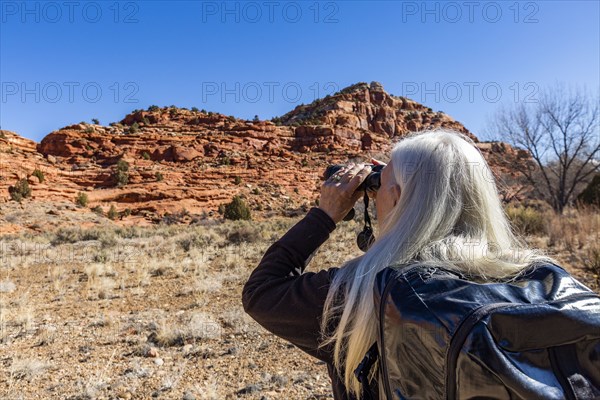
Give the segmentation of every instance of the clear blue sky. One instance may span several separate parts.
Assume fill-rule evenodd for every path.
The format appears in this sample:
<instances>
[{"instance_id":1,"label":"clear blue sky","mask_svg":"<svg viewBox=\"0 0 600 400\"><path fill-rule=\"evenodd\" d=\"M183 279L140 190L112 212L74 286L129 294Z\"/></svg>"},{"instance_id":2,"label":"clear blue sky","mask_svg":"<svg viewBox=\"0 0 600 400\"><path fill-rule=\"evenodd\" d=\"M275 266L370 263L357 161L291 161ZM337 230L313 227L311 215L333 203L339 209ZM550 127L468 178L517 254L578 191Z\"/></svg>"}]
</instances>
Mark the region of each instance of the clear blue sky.
<instances>
[{"instance_id":1,"label":"clear blue sky","mask_svg":"<svg viewBox=\"0 0 600 400\"><path fill-rule=\"evenodd\" d=\"M157 105L193 106L243 118L268 119L359 81L380 81L391 94L407 96L452 116L481 137L487 120L502 103L535 99L537 91L557 81L586 86L596 92L600 87L600 10L598 1L476 1L472 2L372 1L241 2L157 1L80 1L70 5L62 1L1 1L0 6L0 126L37 141L53 130L79 121L97 118L104 124L118 120L133 109Z\"/></svg>"}]
</instances>

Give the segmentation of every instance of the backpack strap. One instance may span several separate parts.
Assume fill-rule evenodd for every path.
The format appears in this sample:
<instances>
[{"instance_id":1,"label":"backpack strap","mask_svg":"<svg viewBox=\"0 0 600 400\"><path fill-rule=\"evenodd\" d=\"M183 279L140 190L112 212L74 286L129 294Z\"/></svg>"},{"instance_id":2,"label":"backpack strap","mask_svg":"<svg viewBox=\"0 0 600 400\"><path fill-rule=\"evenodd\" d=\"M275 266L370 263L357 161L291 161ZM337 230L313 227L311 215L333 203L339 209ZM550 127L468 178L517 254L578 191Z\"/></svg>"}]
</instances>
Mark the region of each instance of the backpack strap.
<instances>
[{"instance_id":1,"label":"backpack strap","mask_svg":"<svg viewBox=\"0 0 600 400\"><path fill-rule=\"evenodd\" d=\"M361 384L362 388L362 399L367 400L377 400L374 399L370 390L370 386L368 380L368 376L373 366L377 360L379 356L377 341L369 349L363 359L355 370L354 374Z\"/></svg>"}]
</instances>

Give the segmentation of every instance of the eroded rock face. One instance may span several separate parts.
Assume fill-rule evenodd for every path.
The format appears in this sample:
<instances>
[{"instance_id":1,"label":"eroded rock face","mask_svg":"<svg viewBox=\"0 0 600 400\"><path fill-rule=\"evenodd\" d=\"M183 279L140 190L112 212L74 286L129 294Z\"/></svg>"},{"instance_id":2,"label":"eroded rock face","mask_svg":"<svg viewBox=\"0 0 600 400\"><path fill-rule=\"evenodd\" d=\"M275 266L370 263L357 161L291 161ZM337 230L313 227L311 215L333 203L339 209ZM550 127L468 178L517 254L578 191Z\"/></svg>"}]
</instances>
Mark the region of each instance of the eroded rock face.
<instances>
[{"instance_id":1,"label":"eroded rock face","mask_svg":"<svg viewBox=\"0 0 600 400\"><path fill-rule=\"evenodd\" d=\"M305 212L318 198L322 172L328 164L355 160L368 161L372 156L387 160L392 141L410 132L441 127L455 129L471 137L482 150L494 172L501 176L515 177L518 167L529 160L528 154L520 152L503 143L482 143L461 124L443 113L438 113L409 99L389 96L378 83L361 83L305 106L300 106L282 117L267 121L251 122L220 114L174 108L156 108L134 111L119 122L106 126L86 124L75 124L50 133L38 144L6 131L0 140L3 171L0 182L1 198L8 201L8 187L21 177L28 177L33 185L33 199L74 200L79 192L86 191L90 201L89 206L114 204L120 211L130 209L133 215L156 219L167 213L175 213L184 209L190 213L216 216L216 209L235 195L242 195L257 217ZM116 163L122 159L129 164L127 185L116 187ZM31 174L35 168L44 170L46 180L40 184Z\"/></svg>"}]
</instances>

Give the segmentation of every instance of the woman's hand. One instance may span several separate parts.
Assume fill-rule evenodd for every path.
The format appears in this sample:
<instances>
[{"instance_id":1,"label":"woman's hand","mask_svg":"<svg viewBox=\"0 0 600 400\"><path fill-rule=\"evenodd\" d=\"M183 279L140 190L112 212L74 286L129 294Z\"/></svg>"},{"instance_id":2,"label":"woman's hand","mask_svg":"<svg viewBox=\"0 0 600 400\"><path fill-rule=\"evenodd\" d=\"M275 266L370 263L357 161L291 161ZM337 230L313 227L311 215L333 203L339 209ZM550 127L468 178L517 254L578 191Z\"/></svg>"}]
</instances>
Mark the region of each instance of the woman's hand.
<instances>
[{"instance_id":1,"label":"woman's hand","mask_svg":"<svg viewBox=\"0 0 600 400\"><path fill-rule=\"evenodd\" d=\"M356 192L357 188L366 178L371 171L371 165L355 164L351 163L341 169L324 182L321 187L321 194L319 204L319 208L327 213L336 224L342 220L354 206L357 201L362 197L363 192Z\"/></svg>"}]
</instances>

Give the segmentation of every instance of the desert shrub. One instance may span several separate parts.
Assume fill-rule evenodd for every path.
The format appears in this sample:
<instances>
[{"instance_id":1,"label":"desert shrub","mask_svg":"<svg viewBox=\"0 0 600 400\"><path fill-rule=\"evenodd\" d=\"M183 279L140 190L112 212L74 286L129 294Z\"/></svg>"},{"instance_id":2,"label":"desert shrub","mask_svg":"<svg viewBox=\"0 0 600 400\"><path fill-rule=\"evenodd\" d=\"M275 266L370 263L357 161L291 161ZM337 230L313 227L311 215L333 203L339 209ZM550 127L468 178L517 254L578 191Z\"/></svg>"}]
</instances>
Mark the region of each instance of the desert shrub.
<instances>
[{"instance_id":1,"label":"desert shrub","mask_svg":"<svg viewBox=\"0 0 600 400\"><path fill-rule=\"evenodd\" d=\"M105 215L104 214L104 212L101 206L98 205L98 206L93 207L91 210L95 213L101 216Z\"/></svg>"},{"instance_id":2,"label":"desert shrub","mask_svg":"<svg viewBox=\"0 0 600 400\"><path fill-rule=\"evenodd\" d=\"M511 206L506 209L507 216L519 233L527 235L542 235L546 233L546 226L543 214L535 209L530 207L513 207Z\"/></svg>"},{"instance_id":3,"label":"desert shrub","mask_svg":"<svg viewBox=\"0 0 600 400\"><path fill-rule=\"evenodd\" d=\"M237 176L235 176L234 180L234 184L236 185L240 185L242 181L241 177Z\"/></svg>"},{"instance_id":4,"label":"desert shrub","mask_svg":"<svg viewBox=\"0 0 600 400\"><path fill-rule=\"evenodd\" d=\"M255 195L259 195L261 193L259 188L256 187L252 189L251 193Z\"/></svg>"},{"instance_id":5,"label":"desert shrub","mask_svg":"<svg viewBox=\"0 0 600 400\"><path fill-rule=\"evenodd\" d=\"M76 199L76 204L81 207L85 207L88 205L89 199L87 194L83 192L79 192Z\"/></svg>"},{"instance_id":6,"label":"desert shrub","mask_svg":"<svg viewBox=\"0 0 600 400\"><path fill-rule=\"evenodd\" d=\"M115 180L117 186L120 187L127 185L129 178L129 165L126 161L121 159L117 164L116 170L113 175L113 179Z\"/></svg>"},{"instance_id":7,"label":"desert shrub","mask_svg":"<svg viewBox=\"0 0 600 400\"><path fill-rule=\"evenodd\" d=\"M31 189L27 180L28 179L22 179L17 181L15 185L8 188L9 193L12 200L19 202L23 200L21 199L27 198L31 196Z\"/></svg>"},{"instance_id":8,"label":"desert shrub","mask_svg":"<svg viewBox=\"0 0 600 400\"><path fill-rule=\"evenodd\" d=\"M150 120L146 117L143 117L142 121L145 125L149 125L150 124Z\"/></svg>"},{"instance_id":9,"label":"desert shrub","mask_svg":"<svg viewBox=\"0 0 600 400\"><path fill-rule=\"evenodd\" d=\"M42 183L44 182L45 178L44 174L41 170L37 169L35 169L32 174L33 176L37 177L39 182Z\"/></svg>"},{"instance_id":10,"label":"desert shrub","mask_svg":"<svg viewBox=\"0 0 600 400\"><path fill-rule=\"evenodd\" d=\"M225 205L223 214L225 219L234 220L251 220L251 214L250 210L242 198L238 196L234 196L231 202Z\"/></svg>"},{"instance_id":11,"label":"desert shrub","mask_svg":"<svg viewBox=\"0 0 600 400\"><path fill-rule=\"evenodd\" d=\"M190 233L184 234L179 237L176 242L184 251L189 252L193 248L204 249L218 242L220 238L215 231L211 230L195 230Z\"/></svg>"},{"instance_id":12,"label":"desert shrub","mask_svg":"<svg viewBox=\"0 0 600 400\"><path fill-rule=\"evenodd\" d=\"M118 218L119 214L115 206L113 205L112 204L107 214L107 218L108 218L111 220L115 220Z\"/></svg>"},{"instance_id":13,"label":"desert shrub","mask_svg":"<svg viewBox=\"0 0 600 400\"><path fill-rule=\"evenodd\" d=\"M597 173L592 180L584 190L578 195L577 200L582 203L585 204L599 206L600 208L600 173Z\"/></svg>"},{"instance_id":14,"label":"desert shrub","mask_svg":"<svg viewBox=\"0 0 600 400\"><path fill-rule=\"evenodd\" d=\"M156 180L157 181L159 182L164 180L164 177L162 173L160 172L156 172L155 176Z\"/></svg>"},{"instance_id":15,"label":"desert shrub","mask_svg":"<svg viewBox=\"0 0 600 400\"><path fill-rule=\"evenodd\" d=\"M585 257L587 262L586 263L587 267L592 273L595 277L598 284L600 284L600 246L596 245L593 245L588 248L587 253Z\"/></svg>"},{"instance_id":16,"label":"desert shrub","mask_svg":"<svg viewBox=\"0 0 600 400\"><path fill-rule=\"evenodd\" d=\"M200 110L196 107L192 107L191 110L193 112L197 112Z\"/></svg>"},{"instance_id":17,"label":"desert shrub","mask_svg":"<svg viewBox=\"0 0 600 400\"><path fill-rule=\"evenodd\" d=\"M130 127L129 129L129 133L134 134L139 132L139 126L138 122L134 122Z\"/></svg>"},{"instance_id":18,"label":"desert shrub","mask_svg":"<svg viewBox=\"0 0 600 400\"><path fill-rule=\"evenodd\" d=\"M146 151L145 150L142 154L142 158L146 160L150 160L150 154Z\"/></svg>"},{"instance_id":19,"label":"desert shrub","mask_svg":"<svg viewBox=\"0 0 600 400\"><path fill-rule=\"evenodd\" d=\"M158 111L160 108L156 105L152 105L148 107L148 111Z\"/></svg>"},{"instance_id":20,"label":"desert shrub","mask_svg":"<svg viewBox=\"0 0 600 400\"><path fill-rule=\"evenodd\" d=\"M94 118L91 120L93 124L100 125L100 123L99 119L95 118Z\"/></svg>"},{"instance_id":21,"label":"desert shrub","mask_svg":"<svg viewBox=\"0 0 600 400\"><path fill-rule=\"evenodd\" d=\"M130 208L126 208L123 212L123 216L126 217L130 216L132 212L132 211Z\"/></svg>"},{"instance_id":22,"label":"desert shrub","mask_svg":"<svg viewBox=\"0 0 600 400\"><path fill-rule=\"evenodd\" d=\"M117 243L115 233L111 230L96 228L85 229L75 228L59 228L56 232L50 242L54 246L62 244L71 244L83 241L98 240L105 247L113 246Z\"/></svg>"},{"instance_id":23,"label":"desert shrub","mask_svg":"<svg viewBox=\"0 0 600 400\"><path fill-rule=\"evenodd\" d=\"M253 243L257 241L261 238L260 228L256 226L246 222L239 221L239 223L223 229L223 233L227 240L229 242L233 244L249 243Z\"/></svg>"}]
</instances>

